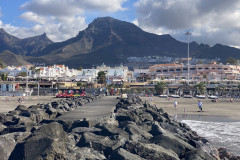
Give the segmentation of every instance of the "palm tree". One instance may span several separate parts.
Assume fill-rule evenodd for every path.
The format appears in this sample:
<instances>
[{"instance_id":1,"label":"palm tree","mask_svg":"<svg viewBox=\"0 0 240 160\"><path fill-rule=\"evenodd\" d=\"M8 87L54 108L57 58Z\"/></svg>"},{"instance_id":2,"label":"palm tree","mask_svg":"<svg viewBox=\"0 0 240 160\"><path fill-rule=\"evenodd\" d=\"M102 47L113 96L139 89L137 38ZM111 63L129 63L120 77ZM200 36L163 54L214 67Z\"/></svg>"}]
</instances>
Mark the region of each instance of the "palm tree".
<instances>
[{"instance_id":1,"label":"palm tree","mask_svg":"<svg viewBox=\"0 0 240 160\"><path fill-rule=\"evenodd\" d=\"M27 76L27 72L21 71L23 72L20 72L16 75L19 76L26 77Z\"/></svg>"},{"instance_id":2,"label":"palm tree","mask_svg":"<svg viewBox=\"0 0 240 160\"><path fill-rule=\"evenodd\" d=\"M97 79L98 83L103 84L107 83L106 82L106 75L104 71L100 71L99 73L98 71L98 75Z\"/></svg>"},{"instance_id":3,"label":"palm tree","mask_svg":"<svg viewBox=\"0 0 240 160\"><path fill-rule=\"evenodd\" d=\"M198 93L200 94L204 94L206 90L206 87L204 82L201 82L197 84L196 83L195 87Z\"/></svg>"},{"instance_id":4,"label":"palm tree","mask_svg":"<svg viewBox=\"0 0 240 160\"><path fill-rule=\"evenodd\" d=\"M163 94L166 88L167 88L167 84L164 82L158 82L155 86L155 90L158 95L159 95Z\"/></svg>"},{"instance_id":5,"label":"palm tree","mask_svg":"<svg viewBox=\"0 0 240 160\"><path fill-rule=\"evenodd\" d=\"M8 73L1 73L0 77L2 81L7 81L7 79Z\"/></svg>"}]
</instances>

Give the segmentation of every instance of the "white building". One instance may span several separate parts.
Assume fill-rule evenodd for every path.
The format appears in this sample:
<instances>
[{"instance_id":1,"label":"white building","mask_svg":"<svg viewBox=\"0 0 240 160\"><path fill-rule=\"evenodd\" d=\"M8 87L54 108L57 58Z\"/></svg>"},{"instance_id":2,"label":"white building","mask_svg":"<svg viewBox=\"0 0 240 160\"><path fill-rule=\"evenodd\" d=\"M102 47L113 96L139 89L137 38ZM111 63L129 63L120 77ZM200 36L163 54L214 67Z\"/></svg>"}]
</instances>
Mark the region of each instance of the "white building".
<instances>
[{"instance_id":1,"label":"white building","mask_svg":"<svg viewBox=\"0 0 240 160\"><path fill-rule=\"evenodd\" d=\"M19 73L24 72L25 72L29 75L27 76L31 76L32 74L33 73L29 70L30 66L23 66L17 67L13 66L9 66L5 68L4 68L1 70L0 71L2 73L6 73L9 75L7 76L17 77Z\"/></svg>"},{"instance_id":2,"label":"white building","mask_svg":"<svg viewBox=\"0 0 240 160\"><path fill-rule=\"evenodd\" d=\"M49 79L55 79L55 80L60 78L65 79L69 79L70 81L70 78L75 77L79 74L79 71L75 69L69 69L67 66L63 65L52 65L54 66L41 67L37 67L35 68L40 70L40 72L39 73L35 73L33 78L38 78L47 79L51 80Z\"/></svg>"},{"instance_id":3,"label":"white building","mask_svg":"<svg viewBox=\"0 0 240 160\"><path fill-rule=\"evenodd\" d=\"M73 78L73 80L78 81L88 82L92 82L93 83L97 81L97 78L99 70L97 69L83 69L77 74L79 75L75 75L77 76Z\"/></svg>"}]
</instances>

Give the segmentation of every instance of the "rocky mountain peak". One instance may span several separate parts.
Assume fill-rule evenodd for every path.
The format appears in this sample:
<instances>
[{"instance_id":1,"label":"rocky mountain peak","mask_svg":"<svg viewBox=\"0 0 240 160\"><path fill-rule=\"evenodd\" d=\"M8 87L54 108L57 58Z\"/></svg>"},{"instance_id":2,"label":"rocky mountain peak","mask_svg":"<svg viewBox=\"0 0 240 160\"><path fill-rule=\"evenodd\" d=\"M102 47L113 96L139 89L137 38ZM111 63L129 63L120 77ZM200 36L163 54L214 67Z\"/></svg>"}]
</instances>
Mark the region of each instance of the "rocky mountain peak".
<instances>
[{"instance_id":1,"label":"rocky mountain peak","mask_svg":"<svg viewBox=\"0 0 240 160\"><path fill-rule=\"evenodd\" d=\"M2 28L0 28L0 33L8 33Z\"/></svg>"}]
</instances>

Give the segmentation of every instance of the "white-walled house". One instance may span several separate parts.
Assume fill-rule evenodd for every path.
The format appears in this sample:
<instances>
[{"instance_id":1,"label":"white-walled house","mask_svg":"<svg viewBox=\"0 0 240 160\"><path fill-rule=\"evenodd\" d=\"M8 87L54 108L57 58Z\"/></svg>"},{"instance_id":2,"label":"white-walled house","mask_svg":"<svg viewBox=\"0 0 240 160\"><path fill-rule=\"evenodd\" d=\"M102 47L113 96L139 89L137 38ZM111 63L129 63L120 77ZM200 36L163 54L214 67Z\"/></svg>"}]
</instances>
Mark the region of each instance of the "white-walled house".
<instances>
[{"instance_id":1,"label":"white-walled house","mask_svg":"<svg viewBox=\"0 0 240 160\"><path fill-rule=\"evenodd\" d=\"M97 78L99 70L97 69L83 69L77 74L79 75L77 75L73 78L72 79L76 81L92 82L93 83L97 81Z\"/></svg>"},{"instance_id":2,"label":"white-walled house","mask_svg":"<svg viewBox=\"0 0 240 160\"><path fill-rule=\"evenodd\" d=\"M63 65L52 65L54 66L40 67L36 67L36 69L40 69L40 72L35 74L33 78L35 78L50 79L48 80L52 79L56 80L60 78L71 78L77 76L79 73L79 71L75 69L69 69L67 66Z\"/></svg>"},{"instance_id":3,"label":"white-walled house","mask_svg":"<svg viewBox=\"0 0 240 160\"><path fill-rule=\"evenodd\" d=\"M0 69L0 73L6 73L9 75L7 76L17 77L19 73L24 72L25 72L29 75L27 76L32 76L32 72L28 69L31 67L27 66L21 66L17 67L13 66L7 66L7 67L2 69L1 71Z\"/></svg>"}]
</instances>

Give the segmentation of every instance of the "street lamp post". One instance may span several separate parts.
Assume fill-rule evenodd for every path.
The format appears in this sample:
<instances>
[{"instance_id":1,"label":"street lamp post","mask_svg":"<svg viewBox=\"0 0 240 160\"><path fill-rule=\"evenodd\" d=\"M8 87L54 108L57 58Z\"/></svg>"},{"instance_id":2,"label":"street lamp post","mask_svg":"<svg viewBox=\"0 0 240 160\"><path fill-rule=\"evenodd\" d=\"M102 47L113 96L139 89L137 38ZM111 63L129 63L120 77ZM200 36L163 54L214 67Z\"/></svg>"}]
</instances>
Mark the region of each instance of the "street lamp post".
<instances>
[{"instance_id":1,"label":"street lamp post","mask_svg":"<svg viewBox=\"0 0 240 160\"><path fill-rule=\"evenodd\" d=\"M188 85L189 83L189 76L190 78L189 73L189 69L190 71L189 65L190 67L189 62L189 37L191 34L189 31L184 34L187 35L187 40L188 46L187 44L188 48L187 46L188 53L187 58L188 62L187 66L188 64L188 72L187 79Z\"/></svg>"}]
</instances>

